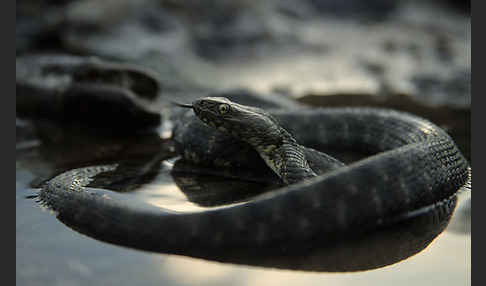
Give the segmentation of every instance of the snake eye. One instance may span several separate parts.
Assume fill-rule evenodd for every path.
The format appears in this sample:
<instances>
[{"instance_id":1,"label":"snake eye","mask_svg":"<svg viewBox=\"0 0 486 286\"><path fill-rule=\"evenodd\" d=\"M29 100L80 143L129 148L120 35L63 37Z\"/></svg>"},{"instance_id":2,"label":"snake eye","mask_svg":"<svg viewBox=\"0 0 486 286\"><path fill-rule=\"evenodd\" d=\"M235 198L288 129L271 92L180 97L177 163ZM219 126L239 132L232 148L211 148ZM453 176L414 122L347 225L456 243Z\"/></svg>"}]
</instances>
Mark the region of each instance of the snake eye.
<instances>
[{"instance_id":1,"label":"snake eye","mask_svg":"<svg viewBox=\"0 0 486 286\"><path fill-rule=\"evenodd\" d=\"M231 107L227 104L222 104L218 106L218 109L220 114L224 114L228 112L229 112L230 108Z\"/></svg>"}]
</instances>

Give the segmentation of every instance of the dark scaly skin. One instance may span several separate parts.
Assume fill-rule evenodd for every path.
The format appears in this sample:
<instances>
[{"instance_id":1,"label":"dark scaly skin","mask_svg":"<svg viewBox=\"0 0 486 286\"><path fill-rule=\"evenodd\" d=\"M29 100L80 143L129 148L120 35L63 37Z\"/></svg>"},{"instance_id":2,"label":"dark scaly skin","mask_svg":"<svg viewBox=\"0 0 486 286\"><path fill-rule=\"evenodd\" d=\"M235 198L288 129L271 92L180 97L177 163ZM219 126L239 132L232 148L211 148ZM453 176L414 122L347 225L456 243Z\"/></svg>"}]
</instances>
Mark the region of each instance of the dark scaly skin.
<instances>
[{"instance_id":1,"label":"dark scaly skin","mask_svg":"<svg viewBox=\"0 0 486 286\"><path fill-rule=\"evenodd\" d=\"M311 168L306 156L309 150L297 143L290 133L280 126L277 120L272 116L263 110L258 108L243 105L232 102L223 97L207 97L195 101L192 105L182 107L191 107L200 120L222 132L231 135L238 140L246 142L255 150L265 162L267 166L273 170L281 179L286 184L290 184L318 176L315 170ZM340 161L325 154L321 153L319 160L326 164L325 168L327 171L345 166Z\"/></svg>"},{"instance_id":2,"label":"dark scaly skin","mask_svg":"<svg viewBox=\"0 0 486 286\"><path fill-rule=\"evenodd\" d=\"M156 208L141 207L130 201L118 200L116 196L106 195L85 187L90 176L113 170L115 166L102 166L73 170L60 175L47 183L40 192L41 199L51 208L57 212L61 220L67 220L83 227L84 231L98 235L105 240L128 246L149 250L183 254L189 252L197 256L198 249L210 250L231 249L264 249L276 246L291 252L293 247L303 247L307 244L317 244L353 236L415 217L421 214L434 212L453 201L459 189L467 184L470 175L468 164L452 140L442 129L427 121L408 114L387 110L360 108L337 108L287 111L281 110L270 112L301 145L337 147L351 150L355 149L375 155L316 177L293 184L259 196L246 203L211 209L202 212L182 213ZM195 132L182 128L178 132Z\"/></svg>"}]
</instances>

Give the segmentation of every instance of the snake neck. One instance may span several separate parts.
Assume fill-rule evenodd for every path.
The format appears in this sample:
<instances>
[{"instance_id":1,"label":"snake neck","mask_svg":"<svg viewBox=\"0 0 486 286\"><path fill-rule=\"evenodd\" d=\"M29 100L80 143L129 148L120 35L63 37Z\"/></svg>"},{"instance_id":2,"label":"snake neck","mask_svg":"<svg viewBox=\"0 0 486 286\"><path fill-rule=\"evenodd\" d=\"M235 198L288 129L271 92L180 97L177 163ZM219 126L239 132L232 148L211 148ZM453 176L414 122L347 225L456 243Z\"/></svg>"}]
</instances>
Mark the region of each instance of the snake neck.
<instances>
[{"instance_id":1,"label":"snake neck","mask_svg":"<svg viewBox=\"0 0 486 286\"><path fill-rule=\"evenodd\" d=\"M286 184L291 184L310 178L317 176L317 175L310 167L305 155L303 146L299 145L289 132L284 129L280 127L266 133L265 136L251 137L246 141L251 144L265 162L282 180Z\"/></svg>"}]
</instances>

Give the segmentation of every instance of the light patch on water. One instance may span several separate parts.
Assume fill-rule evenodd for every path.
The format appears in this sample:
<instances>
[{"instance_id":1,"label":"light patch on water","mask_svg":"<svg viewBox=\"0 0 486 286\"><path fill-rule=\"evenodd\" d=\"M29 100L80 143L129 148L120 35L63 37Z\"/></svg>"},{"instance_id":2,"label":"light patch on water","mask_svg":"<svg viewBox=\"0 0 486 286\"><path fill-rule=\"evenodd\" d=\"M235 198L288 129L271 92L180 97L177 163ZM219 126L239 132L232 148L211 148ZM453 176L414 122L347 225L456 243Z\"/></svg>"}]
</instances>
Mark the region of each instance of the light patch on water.
<instances>
[{"instance_id":1,"label":"light patch on water","mask_svg":"<svg viewBox=\"0 0 486 286\"><path fill-rule=\"evenodd\" d=\"M159 256L154 258L157 266L161 268L158 272L164 275L164 279L169 279L175 281L180 285L228 285L224 282L229 282L234 280L234 275L241 271L231 266L231 265L211 262L209 263L205 260L174 256Z\"/></svg>"},{"instance_id":2,"label":"light patch on water","mask_svg":"<svg viewBox=\"0 0 486 286\"><path fill-rule=\"evenodd\" d=\"M172 132L174 125L172 121L167 119L168 118L163 118L162 122L157 128L157 133L161 139L170 139L172 136Z\"/></svg>"},{"instance_id":3,"label":"light patch on water","mask_svg":"<svg viewBox=\"0 0 486 286\"><path fill-rule=\"evenodd\" d=\"M471 236L457 236L443 233L424 250L409 258L389 266L368 271L341 273L312 272L285 270L221 263L186 257L173 255L153 257L154 271L159 272L161 277L176 281L180 285L227 285L230 281L232 285L240 286L263 285L274 286L299 285L325 285L346 286L363 285L386 286L390 285L399 286L406 286L411 285L418 286L441 285L447 286L464 285L471 285L471 265L470 260Z\"/></svg>"},{"instance_id":4,"label":"light patch on water","mask_svg":"<svg viewBox=\"0 0 486 286\"><path fill-rule=\"evenodd\" d=\"M212 209L216 209L225 208L245 203L243 202L235 203L214 207L203 207L190 201L187 196L177 185L174 181L170 171L172 170L174 163L179 157L177 157L163 161L160 166L162 170L153 181L154 182L143 186L143 189L134 193L126 194L129 195L133 195L144 202L154 206L173 211L180 212L197 212L206 211Z\"/></svg>"}]
</instances>

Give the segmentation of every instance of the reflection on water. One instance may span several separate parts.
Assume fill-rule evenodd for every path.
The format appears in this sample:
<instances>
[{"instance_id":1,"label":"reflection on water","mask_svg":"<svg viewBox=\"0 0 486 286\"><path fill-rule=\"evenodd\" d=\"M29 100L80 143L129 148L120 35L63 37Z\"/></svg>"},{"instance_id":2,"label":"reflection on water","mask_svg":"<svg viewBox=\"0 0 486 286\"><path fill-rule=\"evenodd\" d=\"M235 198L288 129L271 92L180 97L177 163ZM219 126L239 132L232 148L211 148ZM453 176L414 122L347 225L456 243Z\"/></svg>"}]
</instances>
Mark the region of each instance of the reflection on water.
<instances>
[{"instance_id":1,"label":"reflection on water","mask_svg":"<svg viewBox=\"0 0 486 286\"><path fill-rule=\"evenodd\" d=\"M178 175L179 183L187 187L184 192L176 183L174 177L171 173L173 169L174 159L161 162L161 166L160 173L155 177L153 182L147 184L137 193L137 197L149 204L173 211L182 212L194 212L236 205L241 203L229 203L222 206L206 206L198 200L197 196L191 195L191 188L194 194L194 188L198 192L204 194L209 201L215 201L210 199L214 196L214 190L206 190L201 188L196 182L197 176L187 176Z\"/></svg>"},{"instance_id":2,"label":"reflection on water","mask_svg":"<svg viewBox=\"0 0 486 286\"><path fill-rule=\"evenodd\" d=\"M143 190L139 196L142 196L142 200L152 205L175 211L194 211L203 210L205 209L193 203L188 201L186 195L174 184L169 172L172 169L173 161L165 161L161 163L161 171L154 179L155 184L150 184L144 187Z\"/></svg>"},{"instance_id":3,"label":"reflection on water","mask_svg":"<svg viewBox=\"0 0 486 286\"><path fill-rule=\"evenodd\" d=\"M335 285L339 286L354 285L394 285L398 286L419 285L470 285L471 263L471 238L469 234L451 232L447 229L425 249L418 254L398 263L370 271L346 273L329 273L323 274L316 272L304 272L266 268L239 266L179 256L156 256L152 258L155 264L154 269L161 272L161 277L175 281L180 285L236 285L240 286L259 285L294 285L298 284L309 285ZM455 214L451 221L451 225L456 224L458 219ZM461 198L459 209L464 205L465 199ZM188 268L195 271L187 271Z\"/></svg>"},{"instance_id":4,"label":"reflection on water","mask_svg":"<svg viewBox=\"0 0 486 286\"><path fill-rule=\"evenodd\" d=\"M471 243L470 236L457 235L446 232L438 237L433 243L419 254L399 263L371 271L345 273L329 273L307 272L236 266L177 256L156 256L152 259L156 263L155 269L160 272L162 277L175 281L180 285L236 285L240 286L259 285L334 285L338 286L357 285L394 285L398 286L419 285L470 285L471 266L470 261L470 251Z\"/></svg>"},{"instance_id":5,"label":"reflection on water","mask_svg":"<svg viewBox=\"0 0 486 286\"><path fill-rule=\"evenodd\" d=\"M321 274L317 272L302 272L269 268L264 269L256 267L236 266L204 260L178 256L154 256L153 260L160 269L161 277L168 278L174 281L178 281L179 285L230 285L246 286L253 285L294 285L298 284L311 285L335 285L339 286L354 285L394 285L398 286L419 285L470 285L471 263L471 238L469 234L452 232L448 229L418 254L398 263L370 271L346 273L332 273ZM459 219L456 212L451 221L451 225L460 224ZM467 199L462 197L459 203L458 209L464 207ZM187 269L194 269L194 271L187 271Z\"/></svg>"},{"instance_id":6,"label":"reflection on water","mask_svg":"<svg viewBox=\"0 0 486 286\"><path fill-rule=\"evenodd\" d=\"M341 236L336 240L321 236L313 236L304 240L295 239L268 245L263 250L259 245L231 248L223 244L224 248L210 247L202 241L199 247L187 244L183 247L177 247L168 239L164 241L158 238L155 246L149 246L154 243L150 233L131 236L124 227L118 228L119 221L128 218L119 213L115 216L111 213L103 214L99 208L95 216L77 215L72 215L60 209L58 218L67 225L80 232L101 240L138 249L185 255L223 262L275 268L312 271L341 272L368 270L378 268L398 262L424 249L447 225L455 207L456 199L440 205L432 212L419 213L414 217L393 225L379 228L367 233L353 233ZM114 202L123 201L122 207L133 212L139 207L147 209L146 218L151 220L155 210L143 205L148 204L161 207L159 220L163 218L163 211L202 212L216 208L226 207L237 202L238 198L220 200L220 194L233 193L233 187L246 189L248 183L231 178L232 184L220 184L225 178L206 176L202 184L198 184L201 174L183 173L184 182L192 182L175 185L172 179L181 175L173 172L172 161L149 160L142 163L132 165L120 164L116 169L98 173L91 172L95 178L89 182L90 192L99 187L98 193L102 193ZM96 223L98 215L104 225L112 225L109 230L90 225L90 221ZM190 223L191 217L179 217L178 223ZM202 206L198 201L198 196L193 192L205 194ZM121 192L116 194L107 190ZM145 239L138 239L140 235Z\"/></svg>"}]
</instances>

